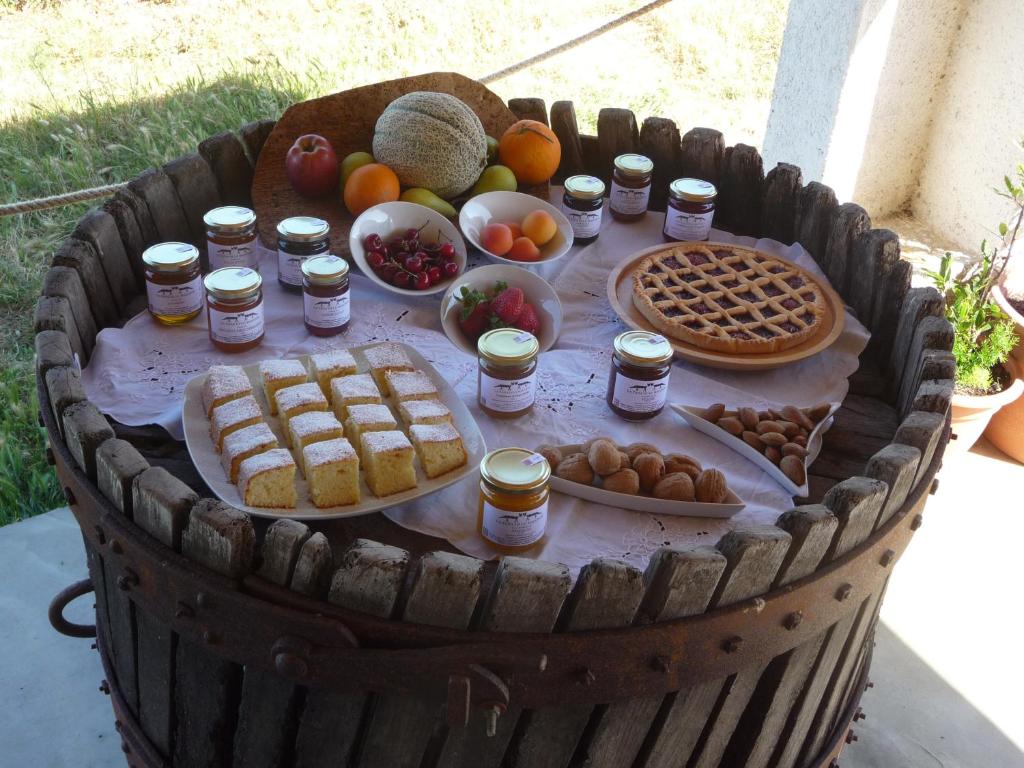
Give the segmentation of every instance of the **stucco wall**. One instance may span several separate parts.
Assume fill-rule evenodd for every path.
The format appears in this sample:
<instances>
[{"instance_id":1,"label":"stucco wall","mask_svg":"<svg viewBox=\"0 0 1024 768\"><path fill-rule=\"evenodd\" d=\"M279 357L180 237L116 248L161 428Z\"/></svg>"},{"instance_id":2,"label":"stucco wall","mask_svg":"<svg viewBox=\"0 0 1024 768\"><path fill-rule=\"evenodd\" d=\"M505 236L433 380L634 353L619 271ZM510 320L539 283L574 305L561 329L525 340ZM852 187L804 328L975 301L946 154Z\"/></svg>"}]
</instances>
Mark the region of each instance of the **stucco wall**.
<instances>
[{"instance_id":1,"label":"stucco wall","mask_svg":"<svg viewBox=\"0 0 1024 768\"><path fill-rule=\"evenodd\" d=\"M936 106L934 120L918 188L912 199L913 214L962 249L976 251L982 238L989 237L1008 211L1006 201L994 194L993 187L1001 186L1003 176L1024 161L1024 153L1014 143L1024 136L1024 68L1019 60L1024 50L1024 4L1019 0L968 0L966 13L956 37L940 99Z\"/></svg>"}]
</instances>

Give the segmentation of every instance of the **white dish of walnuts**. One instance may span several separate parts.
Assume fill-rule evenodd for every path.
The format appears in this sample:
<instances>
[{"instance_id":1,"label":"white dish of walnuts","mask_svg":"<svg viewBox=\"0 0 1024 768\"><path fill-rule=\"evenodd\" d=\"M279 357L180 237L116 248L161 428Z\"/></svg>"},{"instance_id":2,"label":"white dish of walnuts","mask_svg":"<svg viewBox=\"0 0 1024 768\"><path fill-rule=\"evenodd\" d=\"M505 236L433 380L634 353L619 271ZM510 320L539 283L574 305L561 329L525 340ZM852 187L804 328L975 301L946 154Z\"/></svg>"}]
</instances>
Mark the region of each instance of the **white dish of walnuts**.
<instances>
[{"instance_id":1,"label":"white dish of walnuts","mask_svg":"<svg viewBox=\"0 0 1024 768\"><path fill-rule=\"evenodd\" d=\"M742 510L746 504L729 488L724 473L714 468L704 468L696 458L680 453L665 453L650 443L634 443L626 446L618 445L608 438L596 438L583 444L556 445L541 445L536 451L546 458L552 467L551 488L558 492L613 507L665 515L728 518Z\"/></svg>"},{"instance_id":2,"label":"white dish of walnuts","mask_svg":"<svg viewBox=\"0 0 1024 768\"><path fill-rule=\"evenodd\" d=\"M690 426L727 445L761 468L793 496L804 497L808 495L807 470L821 450L821 435L832 424L832 415L840 405L825 403L801 409L790 405L758 410L748 407L729 408L720 402L705 408L675 404L670 405Z\"/></svg>"}]
</instances>

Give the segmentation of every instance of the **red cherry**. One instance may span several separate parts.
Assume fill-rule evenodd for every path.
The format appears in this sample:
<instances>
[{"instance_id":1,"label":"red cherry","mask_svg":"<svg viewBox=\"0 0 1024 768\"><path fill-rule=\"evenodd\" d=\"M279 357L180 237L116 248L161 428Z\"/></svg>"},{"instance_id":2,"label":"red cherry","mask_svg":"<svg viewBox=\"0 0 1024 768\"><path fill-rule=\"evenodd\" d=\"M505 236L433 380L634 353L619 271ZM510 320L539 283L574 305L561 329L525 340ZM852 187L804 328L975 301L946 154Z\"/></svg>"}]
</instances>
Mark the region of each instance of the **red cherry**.
<instances>
[{"instance_id":1,"label":"red cherry","mask_svg":"<svg viewBox=\"0 0 1024 768\"><path fill-rule=\"evenodd\" d=\"M453 277L457 275L459 271L459 267L457 263L453 261L448 261L444 263L443 268L444 275L449 277Z\"/></svg>"},{"instance_id":2,"label":"red cherry","mask_svg":"<svg viewBox=\"0 0 1024 768\"><path fill-rule=\"evenodd\" d=\"M441 279L442 275L442 271L440 267L436 266L431 266L426 270L426 274L430 277L431 283L436 283Z\"/></svg>"},{"instance_id":3,"label":"red cherry","mask_svg":"<svg viewBox=\"0 0 1024 768\"><path fill-rule=\"evenodd\" d=\"M379 234L375 233L371 233L365 237L363 243L364 247L367 251L376 250L380 250L383 246L382 240Z\"/></svg>"},{"instance_id":4,"label":"red cherry","mask_svg":"<svg viewBox=\"0 0 1024 768\"><path fill-rule=\"evenodd\" d=\"M454 258L456 251L454 245L450 242L446 242L440 246L439 251L440 255L447 260Z\"/></svg>"},{"instance_id":5,"label":"red cherry","mask_svg":"<svg viewBox=\"0 0 1024 768\"><path fill-rule=\"evenodd\" d=\"M405 269L414 274L420 273L424 267L423 261L418 254L407 258L404 263Z\"/></svg>"},{"instance_id":6,"label":"red cherry","mask_svg":"<svg viewBox=\"0 0 1024 768\"><path fill-rule=\"evenodd\" d=\"M392 283L397 287L404 288L409 287L410 277L409 273L402 271L397 271L392 279Z\"/></svg>"},{"instance_id":7,"label":"red cherry","mask_svg":"<svg viewBox=\"0 0 1024 768\"><path fill-rule=\"evenodd\" d=\"M424 290L430 287L432 282L430 276L427 272L421 272L415 276L415 288L418 290Z\"/></svg>"},{"instance_id":8,"label":"red cherry","mask_svg":"<svg viewBox=\"0 0 1024 768\"><path fill-rule=\"evenodd\" d=\"M367 262L373 269L377 269L383 265L385 260L384 254L379 251L370 251L366 257Z\"/></svg>"},{"instance_id":9,"label":"red cherry","mask_svg":"<svg viewBox=\"0 0 1024 768\"><path fill-rule=\"evenodd\" d=\"M417 238L419 233L419 229L414 228L410 228L405 231L405 235L406 239L412 239Z\"/></svg>"}]
</instances>

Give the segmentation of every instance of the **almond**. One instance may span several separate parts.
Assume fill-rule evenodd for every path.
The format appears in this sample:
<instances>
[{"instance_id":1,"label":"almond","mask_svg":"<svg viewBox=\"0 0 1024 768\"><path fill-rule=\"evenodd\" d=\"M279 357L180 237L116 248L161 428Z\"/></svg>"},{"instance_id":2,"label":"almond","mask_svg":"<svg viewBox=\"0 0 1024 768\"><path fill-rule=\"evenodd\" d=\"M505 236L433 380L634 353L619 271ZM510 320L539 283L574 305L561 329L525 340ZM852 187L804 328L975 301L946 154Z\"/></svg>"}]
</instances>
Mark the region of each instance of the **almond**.
<instances>
[{"instance_id":1,"label":"almond","mask_svg":"<svg viewBox=\"0 0 1024 768\"><path fill-rule=\"evenodd\" d=\"M741 436L744 441L745 442L752 447L760 451L763 447L760 437L755 431L744 431Z\"/></svg>"},{"instance_id":2,"label":"almond","mask_svg":"<svg viewBox=\"0 0 1024 768\"><path fill-rule=\"evenodd\" d=\"M757 411L749 407L743 407L738 409L738 416L746 430L755 430L759 419Z\"/></svg>"},{"instance_id":3,"label":"almond","mask_svg":"<svg viewBox=\"0 0 1024 768\"><path fill-rule=\"evenodd\" d=\"M799 433L800 427L795 423L790 421L782 420L777 423L782 427L782 432L788 437L792 437Z\"/></svg>"},{"instance_id":4,"label":"almond","mask_svg":"<svg viewBox=\"0 0 1024 768\"><path fill-rule=\"evenodd\" d=\"M606 476L618 471L620 467L620 458L618 449L614 443L606 439L599 439L592 443L587 454L589 462L595 473L602 476Z\"/></svg>"},{"instance_id":5,"label":"almond","mask_svg":"<svg viewBox=\"0 0 1024 768\"><path fill-rule=\"evenodd\" d=\"M772 420L773 416L769 410L759 410L757 413L759 421Z\"/></svg>"},{"instance_id":6,"label":"almond","mask_svg":"<svg viewBox=\"0 0 1024 768\"><path fill-rule=\"evenodd\" d=\"M774 446L766 446L764 450L764 456L774 464L778 465L783 455L780 449Z\"/></svg>"},{"instance_id":7,"label":"almond","mask_svg":"<svg viewBox=\"0 0 1024 768\"><path fill-rule=\"evenodd\" d=\"M762 420L756 425L756 430L759 434L763 434L767 432L774 432L783 433L783 428L781 424L776 421L770 420Z\"/></svg>"},{"instance_id":8,"label":"almond","mask_svg":"<svg viewBox=\"0 0 1024 768\"><path fill-rule=\"evenodd\" d=\"M717 426L734 436L740 436L744 430L743 425L737 417L723 417L717 421Z\"/></svg>"},{"instance_id":9,"label":"almond","mask_svg":"<svg viewBox=\"0 0 1024 768\"><path fill-rule=\"evenodd\" d=\"M609 491L634 495L638 493L639 489L639 476L633 469L622 469L614 473L603 478L603 488Z\"/></svg>"},{"instance_id":10,"label":"almond","mask_svg":"<svg viewBox=\"0 0 1024 768\"><path fill-rule=\"evenodd\" d=\"M807 444L807 437L800 435L798 435L792 439L792 442L805 448Z\"/></svg>"},{"instance_id":11,"label":"almond","mask_svg":"<svg viewBox=\"0 0 1024 768\"><path fill-rule=\"evenodd\" d=\"M643 453L634 459L632 468L638 473L640 489L646 493L650 492L665 473L665 465L661 454Z\"/></svg>"},{"instance_id":12,"label":"almond","mask_svg":"<svg viewBox=\"0 0 1024 768\"><path fill-rule=\"evenodd\" d=\"M589 485L593 482L594 474L587 457L582 452L563 457L555 473L559 477L571 481Z\"/></svg>"},{"instance_id":13,"label":"almond","mask_svg":"<svg viewBox=\"0 0 1024 768\"><path fill-rule=\"evenodd\" d=\"M796 456L790 455L783 457L779 465L784 474L796 485L802 486L806 480L806 472L803 461Z\"/></svg>"},{"instance_id":14,"label":"almond","mask_svg":"<svg viewBox=\"0 0 1024 768\"><path fill-rule=\"evenodd\" d=\"M774 446L779 447L789 441L787 439L781 432L765 432L759 436L762 443L767 446Z\"/></svg>"},{"instance_id":15,"label":"almond","mask_svg":"<svg viewBox=\"0 0 1024 768\"><path fill-rule=\"evenodd\" d=\"M714 403L703 410L700 414L700 417L715 424L722 416L725 410L725 405L721 403Z\"/></svg>"},{"instance_id":16,"label":"almond","mask_svg":"<svg viewBox=\"0 0 1024 768\"><path fill-rule=\"evenodd\" d=\"M824 419L828 414L831 409L830 403L820 403L805 409L804 408L804 413L816 424Z\"/></svg>"},{"instance_id":17,"label":"almond","mask_svg":"<svg viewBox=\"0 0 1024 768\"><path fill-rule=\"evenodd\" d=\"M787 405L782 408L782 416L786 419L797 424L807 430L813 430L814 426L814 422L799 409L791 405Z\"/></svg>"},{"instance_id":18,"label":"almond","mask_svg":"<svg viewBox=\"0 0 1024 768\"><path fill-rule=\"evenodd\" d=\"M793 442L784 444L781 448L782 455L787 456L791 455L804 460L808 454L806 448Z\"/></svg>"},{"instance_id":19,"label":"almond","mask_svg":"<svg viewBox=\"0 0 1024 768\"><path fill-rule=\"evenodd\" d=\"M679 472L665 475L653 488L653 495L657 498L691 502L695 500L694 482L687 473Z\"/></svg>"},{"instance_id":20,"label":"almond","mask_svg":"<svg viewBox=\"0 0 1024 768\"><path fill-rule=\"evenodd\" d=\"M695 483L695 497L698 502L711 503L722 503L726 496L727 490L725 477L718 469L705 469L698 477Z\"/></svg>"}]
</instances>

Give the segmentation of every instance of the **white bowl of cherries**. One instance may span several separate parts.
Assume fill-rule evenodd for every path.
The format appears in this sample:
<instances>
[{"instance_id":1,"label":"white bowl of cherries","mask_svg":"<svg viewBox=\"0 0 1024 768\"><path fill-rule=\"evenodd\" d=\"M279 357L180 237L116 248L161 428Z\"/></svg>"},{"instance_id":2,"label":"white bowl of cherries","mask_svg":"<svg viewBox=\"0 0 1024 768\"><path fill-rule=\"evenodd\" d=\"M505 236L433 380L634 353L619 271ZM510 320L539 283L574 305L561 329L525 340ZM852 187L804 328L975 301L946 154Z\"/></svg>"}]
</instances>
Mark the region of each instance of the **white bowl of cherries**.
<instances>
[{"instance_id":1,"label":"white bowl of cherries","mask_svg":"<svg viewBox=\"0 0 1024 768\"><path fill-rule=\"evenodd\" d=\"M420 295L443 292L465 268L467 255L465 244L456 226L436 211L419 204L397 201L374 206L362 213L353 223L349 237L349 247L354 261L369 279L386 289L399 294Z\"/></svg>"}]
</instances>

